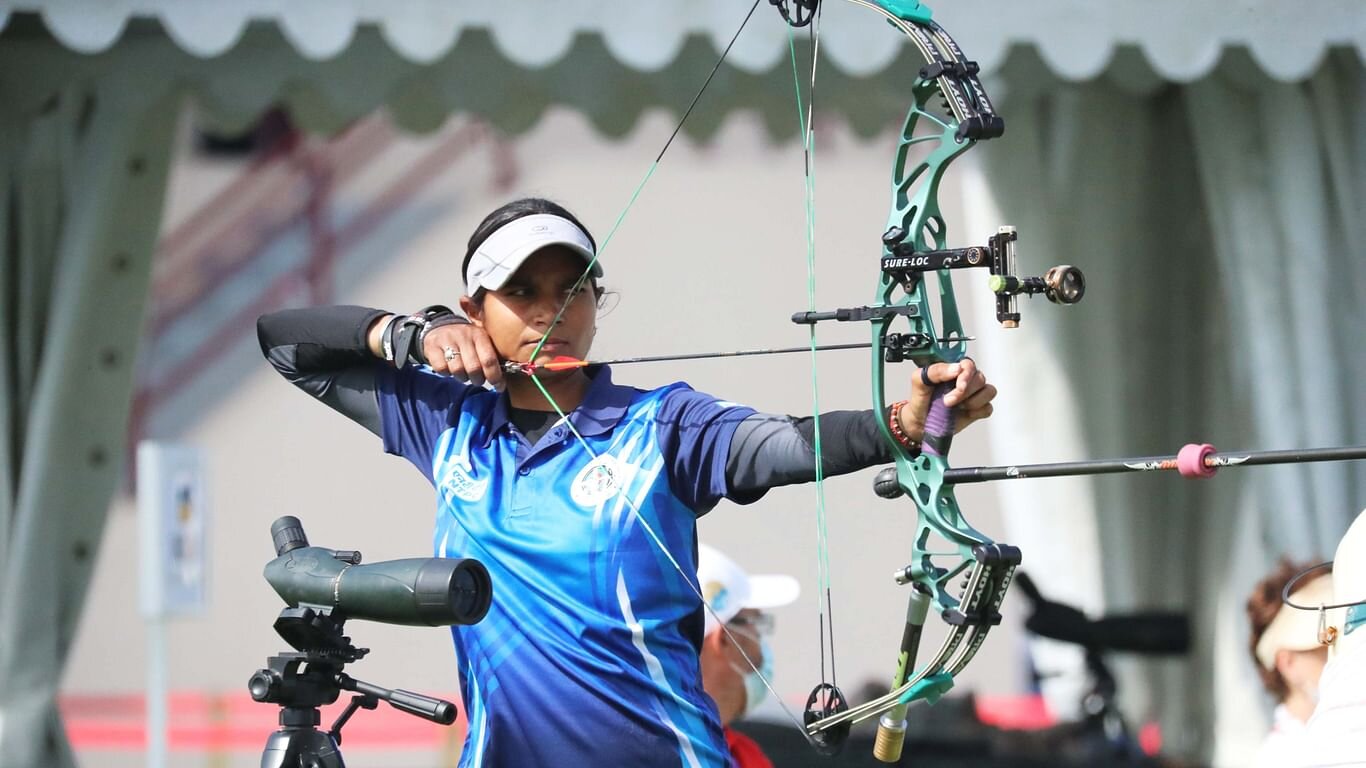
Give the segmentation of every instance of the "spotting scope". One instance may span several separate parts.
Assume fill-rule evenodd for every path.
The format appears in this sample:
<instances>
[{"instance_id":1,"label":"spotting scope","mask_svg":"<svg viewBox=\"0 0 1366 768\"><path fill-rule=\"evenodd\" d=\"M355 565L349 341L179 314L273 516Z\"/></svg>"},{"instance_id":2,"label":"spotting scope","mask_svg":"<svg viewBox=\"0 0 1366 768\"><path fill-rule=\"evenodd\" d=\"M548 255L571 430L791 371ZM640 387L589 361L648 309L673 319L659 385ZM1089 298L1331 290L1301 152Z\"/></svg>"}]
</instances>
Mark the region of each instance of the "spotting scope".
<instances>
[{"instance_id":1,"label":"spotting scope","mask_svg":"<svg viewBox=\"0 0 1366 768\"><path fill-rule=\"evenodd\" d=\"M350 617L395 624L438 626L480 622L490 607L492 589L490 577L484 566L474 559L416 558L361 565L360 552L310 546L299 519L287 515L276 520L270 529L277 557L265 566L265 578L289 606L282 610L273 627L295 649L269 657L266 667L256 670L247 685L254 701L279 705L279 729L269 736L261 761L262 768L346 768L340 752L341 729L358 709L375 709L381 699L403 712L448 726L458 717L454 703L401 689L390 689L354 678L343 671L345 666L368 655L369 649L356 647L345 633L345 623ZM320 730L321 707L335 702L344 690L355 694L327 731Z\"/></svg>"},{"instance_id":2,"label":"spotting scope","mask_svg":"<svg viewBox=\"0 0 1366 768\"><path fill-rule=\"evenodd\" d=\"M479 561L467 558L409 558L362 565L360 552L310 546L299 519L284 515L270 527L277 557L266 565L263 576L291 608L315 608L343 619L352 618L402 625L431 626L476 624L484 617L491 603L492 587L488 571Z\"/></svg>"}]
</instances>

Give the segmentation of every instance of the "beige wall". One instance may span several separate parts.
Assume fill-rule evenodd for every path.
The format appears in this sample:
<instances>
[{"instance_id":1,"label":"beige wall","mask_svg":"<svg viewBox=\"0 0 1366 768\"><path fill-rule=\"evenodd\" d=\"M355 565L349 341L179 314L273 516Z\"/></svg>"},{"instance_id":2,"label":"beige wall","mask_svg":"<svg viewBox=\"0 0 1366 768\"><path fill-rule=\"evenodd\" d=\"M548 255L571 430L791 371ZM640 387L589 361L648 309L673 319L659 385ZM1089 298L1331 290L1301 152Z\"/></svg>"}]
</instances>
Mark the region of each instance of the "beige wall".
<instances>
[{"instance_id":1,"label":"beige wall","mask_svg":"<svg viewBox=\"0 0 1366 768\"><path fill-rule=\"evenodd\" d=\"M280 514L298 515L317 545L361 549L368 561L427 554L430 548L431 489L405 461L382 455L376 439L288 386L253 352L254 339L243 337L204 378L244 365L252 371L223 397L193 404L203 415L177 438L205 449L212 510L212 602L205 617L174 621L169 631L171 688L237 692L268 654L285 648L270 626L281 605L260 574L271 553L268 526ZM807 303L801 154L798 145L772 146L753 122L740 114L705 148L679 138L603 256L607 286L620 291L620 304L602 320L595 353L601 357L804 344L806 334L787 320ZM881 501L870 492L872 470L829 481L826 487L840 682L849 690L866 680L886 681L892 671L907 594L889 576L906 561L913 517L908 503ZM478 218L505 199L488 192L487 163L476 158L457 165L423 193L421 202L450 212L420 231L400 213L348 258L368 265L378 263L339 300L400 310L457 299L462 245ZM779 489L749 508L725 504L700 522L701 538L729 552L753 572L788 572L802 580L804 593L797 605L777 610L776 685L798 708L819 675L816 623L814 489ZM835 127L823 129L817 160L818 304L823 308L858 305L872 299L880 234L885 227L892 133L861 145ZM653 116L620 144L602 140L577 116L560 112L514 143L520 174L514 192L551 196L573 208L602 239L671 128L671 117ZM144 630L136 610L137 543L133 501L123 497L110 516L82 627L64 682L67 693L140 691L145 683ZM640 366L617 369L618 380L647 387L682 379L696 387L764 410L804 414L811 410L809 360L804 356ZM385 685L454 694L456 670L447 632L353 622L349 629L358 644L374 649L353 674ZM962 688L995 694L1021 691L1023 646L1010 601L1007 621L961 678ZM822 409L867 407L867 354L834 351L819 361ZM978 486L959 491L970 521L990 535L1003 535L991 490ZM985 430L974 430L954 445L956 465L986 460ZM822 342L865 341L866 326L821 327ZM196 175L182 168L175 178L171 204L195 198ZM944 191L950 227L958 221L952 185ZM963 244L988 234L952 231L951 243ZM960 280L960 294L982 288L976 275Z\"/></svg>"}]
</instances>

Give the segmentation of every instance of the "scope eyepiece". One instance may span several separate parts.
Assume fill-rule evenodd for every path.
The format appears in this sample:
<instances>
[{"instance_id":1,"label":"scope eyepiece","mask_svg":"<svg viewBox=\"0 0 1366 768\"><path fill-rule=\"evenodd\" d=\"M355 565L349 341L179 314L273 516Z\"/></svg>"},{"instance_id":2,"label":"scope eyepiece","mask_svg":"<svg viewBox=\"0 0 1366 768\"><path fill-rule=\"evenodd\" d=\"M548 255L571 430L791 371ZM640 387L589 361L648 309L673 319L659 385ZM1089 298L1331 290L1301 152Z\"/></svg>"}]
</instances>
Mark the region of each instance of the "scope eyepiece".
<instances>
[{"instance_id":1,"label":"scope eyepiece","mask_svg":"<svg viewBox=\"0 0 1366 768\"><path fill-rule=\"evenodd\" d=\"M282 516L271 525L271 533L277 557L295 549L309 546L308 540L300 520L293 516Z\"/></svg>"}]
</instances>

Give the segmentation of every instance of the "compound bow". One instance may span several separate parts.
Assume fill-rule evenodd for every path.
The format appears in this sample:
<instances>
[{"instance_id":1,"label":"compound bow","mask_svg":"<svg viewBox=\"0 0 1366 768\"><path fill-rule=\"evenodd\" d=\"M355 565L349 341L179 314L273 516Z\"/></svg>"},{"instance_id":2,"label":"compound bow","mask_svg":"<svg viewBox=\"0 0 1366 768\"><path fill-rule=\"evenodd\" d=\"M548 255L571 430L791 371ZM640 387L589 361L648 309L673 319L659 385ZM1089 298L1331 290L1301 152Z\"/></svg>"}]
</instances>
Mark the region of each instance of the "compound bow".
<instances>
[{"instance_id":1,"label":"compound bow","mask_svg":"<svg viewBox=\"0 0 1366 768\"><path fill-rule=\"evenodd\" d=\"M922 368L938 362L958 362L966 356L966 343L949 271L972 267L989 269L999 320L1005 328L1019 325L1017 296L1042 293L1057 303L1074 304L1084 295L1084 276L1074 268L1060 265L1041 277L1017 277L1014 227L1003 227L982 246L947 249L947 229L939 208L938 189L950 163L980 141L1002 136L1004 127L978 77L978 67L920 3L889 0L850 0L881 14L913 43L925 60L912 88L913 102L901 132L893 168L888 228L882 237L880 270L875 302L867 306L793 315L794 323L811 324L827 320L871 322L873 350L871 372L873 409L886 413L885 364L909 360ZM954 413L942 400L954 384L937 385L919 455L912 454L893 436L888 420L879 423L896 465L877 474L874 490L885 498L909 497L918 510L910 563L895 574L898 583L911 586L906 623L890 693L852 708L837 687L823 681L810 695L804 717L808 736L821 751L837 751L853 723L881 715L875 749L877 759L895 763L904 742L907 707L917 699L938 700L977 652L990 629L1001 621L999 608L1021 557L1018 548L995 542L965 522L945 475L954 428ZM935 609L951 628L930 661L915 666L928 609ZM773 0L790 25L805 25L819 14L818 0ZM928 273L938 273L940 327L936 330ZM910 330L893 330L903 317ZM934 551L947 542L950 551Z\"/></svg>"}]
</instances>

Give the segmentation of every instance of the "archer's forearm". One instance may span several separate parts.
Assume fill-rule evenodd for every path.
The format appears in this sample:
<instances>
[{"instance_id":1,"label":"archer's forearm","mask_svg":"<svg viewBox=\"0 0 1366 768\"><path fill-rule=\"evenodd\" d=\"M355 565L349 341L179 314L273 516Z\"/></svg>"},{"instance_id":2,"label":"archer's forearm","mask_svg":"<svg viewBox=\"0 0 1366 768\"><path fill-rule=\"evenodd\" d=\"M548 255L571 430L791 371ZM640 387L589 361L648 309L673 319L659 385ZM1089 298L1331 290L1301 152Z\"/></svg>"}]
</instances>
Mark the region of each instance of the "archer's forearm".
<instances>
[{"instance_id":1,"label":"archer's forearm","mask_svg":"<svg viewBox=\"0 0 1366 768\"><path fill-rule=\"evenodd\" d=\"M375 395L375 365L378 361L376 351L371 342L375 329L388 314L381 310L355 306L329 306L281 311L261 316L257 321L258 339L264 356L283 377L306 392L375 433L379 435L379 413Z\"/></svg>"},{"instance_id":2,"label":"archer's forearm","mask_svg":"<svg viewBox=\"0 0 1366 768\"><path fill-rule=\"evenodd\" d=\"M815 419L767 414L754 414L740 423L732 439L727 464L728 488L740 495L784 485L815 481ZM835 411L822 414L820 418L823 476L836 476L893 460L880 430L879 417L869 411Z\"/></svg>"}]
</instances>

